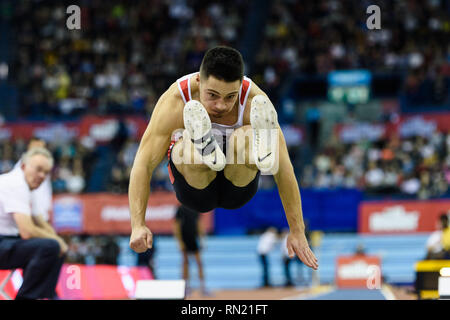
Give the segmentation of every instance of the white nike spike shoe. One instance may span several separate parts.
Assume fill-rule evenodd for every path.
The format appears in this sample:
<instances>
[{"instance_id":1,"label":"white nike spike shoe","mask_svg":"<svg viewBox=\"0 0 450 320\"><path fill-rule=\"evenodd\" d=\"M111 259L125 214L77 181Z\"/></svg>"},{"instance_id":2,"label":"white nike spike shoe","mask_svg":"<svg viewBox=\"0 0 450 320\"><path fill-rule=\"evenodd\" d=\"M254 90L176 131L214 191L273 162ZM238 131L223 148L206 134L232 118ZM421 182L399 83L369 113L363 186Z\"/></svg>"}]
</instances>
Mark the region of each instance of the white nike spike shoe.
<instances>
[{"instance_id":1,"label":"white nike spike shoe","mask_svg":"<svg viewBox=\"0 0 450 320\"><path fill-rule=\"evenodd\" d=\"M207 165L211 169L215 171L219 171L223 170L226 164L226 158L223 152L214 137L211 130L211 122L207 112L203 105L198 100L191 100L184 105L183 115L185 128L188 132L194 147L201 156L203 163Z\"/></svg>"},{"instance_id":2,"label":"white nike spike shoe","mask_svg":"<svg viewBox=\"0 0 450 320\"><path fill-rule=\"evenodd\" d=\"M265 95L258 95L253 98L251 103L250 120L251 126L253 130L253 142L252 146L253 156L256 165L261 172L274 174L278 168L277 164L278 158L278 123L276 110L270 100Z\"/></svg>"}]
</instances>

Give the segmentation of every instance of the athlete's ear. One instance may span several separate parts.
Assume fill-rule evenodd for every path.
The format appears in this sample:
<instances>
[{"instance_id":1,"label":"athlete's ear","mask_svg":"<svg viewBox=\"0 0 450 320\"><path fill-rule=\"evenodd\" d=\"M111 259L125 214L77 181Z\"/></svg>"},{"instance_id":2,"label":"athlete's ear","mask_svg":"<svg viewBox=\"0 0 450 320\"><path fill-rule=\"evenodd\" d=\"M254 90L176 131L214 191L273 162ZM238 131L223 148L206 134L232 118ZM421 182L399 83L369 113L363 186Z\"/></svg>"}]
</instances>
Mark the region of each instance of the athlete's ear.
<instances>
[{"instance_id":1,"label":"athlete's ear","mask_svg":"<svg viewBox=\"0 0 450 320\"><path fill-rule=\"evenodd\" d=\"M195 80L199 83L200 81L200 73L197 73Z\"/></svg>"}]
</instances>

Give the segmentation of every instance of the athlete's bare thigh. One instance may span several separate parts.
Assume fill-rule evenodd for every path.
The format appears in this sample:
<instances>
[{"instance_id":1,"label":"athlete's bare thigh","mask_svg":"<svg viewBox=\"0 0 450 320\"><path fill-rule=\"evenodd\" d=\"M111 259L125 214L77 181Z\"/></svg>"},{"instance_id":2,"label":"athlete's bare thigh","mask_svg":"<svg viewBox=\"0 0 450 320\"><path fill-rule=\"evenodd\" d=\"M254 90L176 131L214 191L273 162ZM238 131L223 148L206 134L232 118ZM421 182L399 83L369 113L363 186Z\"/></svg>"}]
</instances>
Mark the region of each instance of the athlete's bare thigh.
<instances>
[{"instance_id":1,"label":"athlete's bare thigh","mask_svg":"<svg viewBox=\"0 0 450 320\"><path fill-rule=\"evenodd\" d=\"M227 164L225 167L224 172L225 178L232 182L236 187L245 187L252 181L253 181L258 171L257 167L254 163L251 150L253 135L251 126L247 125L235 130L228 140L227 149Z\"/></svg>"},{"instance_id":2,"label":"athlete's bare thigh","mask_svg":"<svg viewBox=\"0 0 450 320\"><path fill-rule=\"evenodd\" d=\"M188 141L184 142L183 138L180 138L173 147L171 153L172 160L177 170L181 173L188 184L194 188L199 189L204 189L216 178L216 172L212 170L207 166L201 163L198 157L194 151L194 145Z\"/></svg>"}]
</instances>

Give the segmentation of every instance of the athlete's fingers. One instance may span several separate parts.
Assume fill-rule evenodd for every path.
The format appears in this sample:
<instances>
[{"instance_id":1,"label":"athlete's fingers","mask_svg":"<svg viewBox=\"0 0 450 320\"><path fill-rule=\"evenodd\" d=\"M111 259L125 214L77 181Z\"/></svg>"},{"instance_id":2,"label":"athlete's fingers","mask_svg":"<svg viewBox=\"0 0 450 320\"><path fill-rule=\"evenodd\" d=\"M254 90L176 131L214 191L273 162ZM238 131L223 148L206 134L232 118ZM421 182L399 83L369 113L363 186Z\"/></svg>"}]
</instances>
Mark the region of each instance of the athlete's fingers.
<instances>
[{"instance_id":1,"label":"athlete's fingers","mask_svg":"<svg viewBox=\"0 0 450 320\"><path fill-rule=\"evenodd\" d=\"M317 269L318 267L318 261L314 254L311 250L312 249L309 248L305 249L306 253L305 253L308 258L310 262L313 266L314 269Z\"/></svg>"},{"instance_id":2,"label":"athlete's fingers","mask_svg":"<svg viewBox=\"0 0 450 320\"><path fill-rule=\"evenodd\" d=\"M287 243L288 255L291 259L292 258L296 255L295 254L291 244L289 242Z\"/></svg>"},{"instance_id":3,"label":"athlete's fingers","mask_svg":"<svg viewBox=\"0 0 450 320\"><path fill-rule=\"evenodd\" d=\"M312 268L313 266L313 265L303 251L299 250L298 250L297 254L299 257L307 266Z\"/></svg>"},{"instance_id":4,"label":"athlete's fingers","mask_svg":"<svg viewBox=\"0 0 450 320\"><path fill-rule=\"evenodd\" d=\"M139 239L135 240L130 243L130 247L135 251L139 253L142 249L141 250L142 244L141 246L141 241L142 240Z\"/></svg>"},{"instance_id":5,"label":"athlete's fingers","mask_svg":"<svg viewBox=\"0 0 450 320\"><path fill-rule=\"evenodd\" d=\"M313 269L317 270L317 265L312 258L303 250L296 248L295 247L297 256L309 267L313 268Z\"/></svg>"},{"instance_id":6,"label":"athlete's fingers","mask_svg":"<svg viewBox=\"0 0 450 320\"><path fill-rule=\"evenodd\" d=\"M131 249L132 249L138 253L140 253L146 251L148 247L147 246L147 242L145 238L141 237L134 239L130 242L130 245Z\"/></svg>"}]
</instances>

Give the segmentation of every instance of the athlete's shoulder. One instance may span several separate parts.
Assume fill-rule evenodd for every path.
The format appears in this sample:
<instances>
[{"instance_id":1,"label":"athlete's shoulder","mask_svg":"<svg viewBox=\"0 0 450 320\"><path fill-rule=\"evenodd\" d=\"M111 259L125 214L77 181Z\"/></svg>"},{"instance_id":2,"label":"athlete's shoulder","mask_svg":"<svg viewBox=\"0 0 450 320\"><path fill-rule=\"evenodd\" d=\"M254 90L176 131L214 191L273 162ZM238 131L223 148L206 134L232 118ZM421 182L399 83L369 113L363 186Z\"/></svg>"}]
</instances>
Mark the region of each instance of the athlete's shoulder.
<instances>
[{"instance_id":1,"label":"athlete's shoulder","mask_svg":"<svg viewBox=\"0 0 450 320\"><path fill-rule=\"evenodd\" d=\"M183 99L181 93L178 88L177 82L175 82L170 85L170 87L160 96L154 111L166 113L172 113L177 110L181 108L184 104Z\"/></svg>"},{"instance_id":2,"label":"athlete's shoulder","mask_svg":"<svg viewBox=\"0 0 450 320\"><path fill-rule=\"evenodd\" d=\"M248 100L251 100L254 96L262 94L267 96L267 95L256 83L252 81L251 83L251 87L250 88Z\"/></svg>"},{"instance_id":3,"label":"athlete's shoulder","mask_svg":"<svg viewBox=\"0 0 450 320\"><path fill-rule=\"evenodd\" d=\"M178 101L181 103L183 99L182 100L182 95L179 89L179 85L177 81L173 83L172 83L162 96L163 97L166 99L171 100L171 102Z\"/></svg>"}]
</instances>

